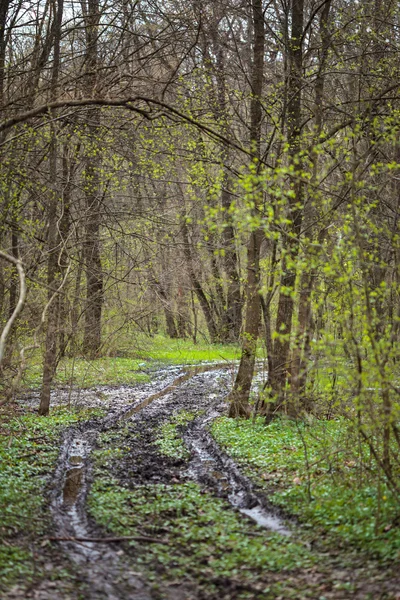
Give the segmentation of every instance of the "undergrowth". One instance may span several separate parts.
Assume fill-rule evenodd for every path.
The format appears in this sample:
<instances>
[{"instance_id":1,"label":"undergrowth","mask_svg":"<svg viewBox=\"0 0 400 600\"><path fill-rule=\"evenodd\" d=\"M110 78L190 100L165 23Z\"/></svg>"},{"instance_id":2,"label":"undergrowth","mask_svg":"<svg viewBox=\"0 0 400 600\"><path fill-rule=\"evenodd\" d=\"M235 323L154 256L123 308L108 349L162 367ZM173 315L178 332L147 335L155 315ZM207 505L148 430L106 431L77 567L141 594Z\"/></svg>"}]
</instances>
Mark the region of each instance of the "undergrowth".
<instances>
[{"instance_id":1,"label":"undergrowth","mask_svg":"<svg viewBox=\"0 0 400 600\"><path fill-rule=\"evenodd\" d=\"M94 483L89 498L89 510L96 521L115 534L125 536L145 533L160 539L160 543L145 544L133 541L128 543L133 547L138 566L146 571L146 577L156 585L160 578L167 581L176 580L183 584L195 581L202 588L212 594L216 593L219 582L225 578L241 581L244 586L254 586L253 592L238 592L237 598L255 598L254 591L258 590L262 598L277 597L268 595L277 587L268 584L268 578L260 580L260 573L271 571L287 571L299 568L310 567L313 563L313 557L303 545L261 529L256 533L252 524L235 512L222 500L203 492L196 483L165 485L137 486L131 490L108 478L98 478Z\"/></svg>"},{"instance_id":2,"label":"undergrowth","mask_svg":"<svg viewBox=\"0 0 400 600\"><path fill-rule=\"evenodd\" d=\"M0 546L0 590L4 590L14 582L23 582L28 585L34 578L41 578L43 565L37 563L35 545L47 531L50 518L46 496L46 486L53 471L59 450L59 437L62 429L77 422L99 414L99 411L84 411L77 413L64 410L53 410L50 416L41 418L33 414L21 416L8 416L3 414L0 418L1 433L0 438L0 535L2 542ZM61 572L54 576L62 576Z\"/></svg>"},{"instance_id":3,"label":"undergrowth","mask_svg":"<svg viewBox=\"0 0 400 600\"><path fill-rule=\"evenodd\" d=\"M173 458L188 459L190 454L183 441L179 433L179 428L186 425L193 420L199 413L195 413L183 410L173 415L170 420L159 428L155 443L158 447L161 454Z\"/></svg>"},{"instance_id":4,"label":"undergrowth","mask_svg":"<svg viewBox=\"0 0 400 600\"><path fill-rule=\"evenodd\" d=\"M316 538L326 535L337 544L368 552L373 558L393 560L400 559L400 507L399 498L389 490L364 445L360 444L355 432L345 420L318 421L314 420L309 424L295 422L285 419L277 420L266 426L263 419L237 421L221 417L213 423L212 432L215 438L233 457L249 467L250 473L269 490L271 500L291 513L298 515Z\"/></svg>"},{"instance_id":5,"label":"undergrowth","mask_svg":"<svg viewBox=\"0 0 400 600\"><path fill-rule=\"evenodd\" d=\"M150 380L149 371L153 370L154 366L199 364L203 362L228 362L238 359L240 355L239 347L235 345L209 344L205 342L194 344L192 340L184 339L173 339L160 335L152 337L144 336L136 337L125 341L126 348L122 347L118 350L110 350L110 355L91 360L81 357L63 358L58 366L55 378L55 384L63 386L73 385L80 388L88 388L101 385L132 385L146 382ZM28 361L28 365L24 374L22 384L26 388L36 389L41 386L43 369L42 362L42 352L34 351Z\"/></svg>"},{"instance_id":6,"label":"undergrowth","mask_svg":"<svg viewBox=\"0 0 400 600\"><path fill-rule=\"evenodd\" d=\"M104 357L92 360L81 358L64 358L61 362L56 372L55 381L55 385L66 386L73 385L79 388L88 388L101 385L131 385L148 382L150 379L149 375L144 371L146 364L142 361L130 358L124 358ZM42 374L43 370L41 358L30 362L24 374L24 377L22 382L23 386L32 389L41 387L42 381Z\"/></svg>"}]
</instances>

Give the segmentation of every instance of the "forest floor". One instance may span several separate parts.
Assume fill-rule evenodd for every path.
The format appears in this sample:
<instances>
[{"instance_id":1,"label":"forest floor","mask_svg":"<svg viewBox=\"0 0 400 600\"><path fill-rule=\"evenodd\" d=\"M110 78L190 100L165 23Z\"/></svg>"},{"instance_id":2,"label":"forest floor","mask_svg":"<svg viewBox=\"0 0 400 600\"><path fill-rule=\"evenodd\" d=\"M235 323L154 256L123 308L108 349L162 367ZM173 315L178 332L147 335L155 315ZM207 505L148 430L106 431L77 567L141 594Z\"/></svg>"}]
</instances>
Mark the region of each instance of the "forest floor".
<instances>
[{"instance_id":1,"label":"forest floor","mask_svg":"<svg viewBox=\"0 0 400 600\"><path fill-rule=\"evenodd\" d=\"M231 369L207 366L183 372L178 365L150 373L151 381L132 387L96 388L70 393L59 389L52 397L52 417L40 420L31 413L38 401L35 395L26 395L14 409L20 411L17 419L9 412L2 415L3 444L0 456L4 464L0 482L3 517L0 527L3 543L0 553L0 590L3 600L104 599L160 600L307 599L400 599L400 580L396 526L381 524L383 544L363 548L353 533L348 536L330 535L327 527L314 526L305 513L299 521L289 514L290 503L281 502L281 509L271 502L277 489L283 499L285 486L276 476L276 465L269 471L251 455L260 438L257 423L232 426L224 416L227 410L225 396L232 382ZM276 429L274 439L270 437L271 454L283 455L279 460L288 460L296 444ZM302 478L294 477L298 488L304 488ZM363 503L354 493L354 502ZM351 529L359 529L357 519Z\"/></svg>"}]
</instances>

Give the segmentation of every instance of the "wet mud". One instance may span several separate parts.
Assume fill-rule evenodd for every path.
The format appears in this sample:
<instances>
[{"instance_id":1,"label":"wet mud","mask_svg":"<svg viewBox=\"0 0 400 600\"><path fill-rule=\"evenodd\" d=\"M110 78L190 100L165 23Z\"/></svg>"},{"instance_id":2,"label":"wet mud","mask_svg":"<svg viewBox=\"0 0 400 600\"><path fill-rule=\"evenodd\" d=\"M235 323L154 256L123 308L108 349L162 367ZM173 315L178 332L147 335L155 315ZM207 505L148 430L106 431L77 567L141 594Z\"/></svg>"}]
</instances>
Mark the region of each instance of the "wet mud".
<instances>
[{"instance_id":1,"label":"wet mud","mask_svg":"<svg viewBox=\"0 0 400 600\"><path fill-rule=\"evenodd\" d=\"M210 434L207 427L211 417L196 419L187 429L183 438L187 446L191 451L191 459L188 471L189 476L199 483L204 485L217 496L226 498L232 506L260 526L285 536L291 536L290 529L276 509L269 503L267 498L260 491L256 491L251 481L243 475L238 467L231 458L222 452Z\"/></svg>"},{"instance_id":2,"label":"wet mud","mask_svg":"<svg viewBox=\"0 0 400 600\"><path fill-rule=\"evenodd\" d=\"M188 378L190 373L179 374L179 369L174 367L158 372L152 384L145 384L133 388L123 387L119 389L118 403L112 403L118 392L110 389L108 403L111 408L103 419L95 419L91 422L70 428L65 434L59 457L58 464L53 480L51 498L51 510L54 522L54 539L67 540L59 542L71 560L79 566L87 583L88 597L94 600L106 598L112 600L127 598L134 600L148 600L152 597L145 583L130 566L120 547L112 544L100 544L97 527L90 523L86 511L86 502L89 484L92 478L90 458L90 454L95 446L98 434L118 426L155 398L166 393L181 381L182 377ZM89 407L93 407L93 397L88 391ZM93 539L97 541L81 541Z\"/></svg>"},{"instance_id":3,"label":"wet mud","mask_svg":"<svg viewBox=\"0 0 400 600\"><path fill-rule=\"evenodd\" d=\"M91 598L132 599L143 600L152 598L151 591L134 570L129 571L129 560L120 545L102 544L97 540L106 537L88 517L86 510L86 502L89 486L93 478L90 457L99 433L117 429L123 424L132 434L129 438L130 451L125 455L125 459L116 463L113 470L114 478L128 486L195 481L218 497L226 498L231 505L256 523L287 536L291 533L263 496L257 493L249 481L230 458L220 451L207 429L214 418L224 413L227 407L224 399L232 383L232 372L218 365L192 369L185 373L177 373L175 369L159 373L152 385L144 384L126 392L126 387L120 390L121 396L129 396L124 402L120 397L118 410L110 410L107 416L68 430L61 449L57 469L53 479L51 506L55 528L54 538L58 540L69 557L85 574ZM189 461L161 456L155 440L161 426L182 410L202 415L181 429L182 438L191 455Z\"/></svg>"},{"instance_id":4,"label":"wet mud","mask_svg":"<svg viewBox=\"0 0 400 600\"><path fill-rule=\"evenodd\" d=\"M133 387L103 388L102 406L108 407L107 415L70 428L65 431L58 462L51 486L50 501L53 520L53 537L76 568L85 584L85 598L92 600L159 600L208 600L194 589L188 589L177 581L155 593L137 566L134 546L111 542L101 543L102 539L110 537L88 515L86 506L88 493L94 477L91 455L100 433L118 431L123 426L127 436L123 458L114 461L111 476L122 485L132 490L139 485L167 484L171 485L192 481L198 483L205 491L225 500L250 523L254 523L254 535L263 527L286 538L297 535L295 522L286 521L270 503L264 492L250 481L234 461L220 449L210 434L209 428L213 420L227 411L226 396L232 386L233 369L207 365L187 372L175 367L157 372L152 382ZM157 443L161 427L182 411L197 414L188 424L178 426L178 432L187 450L184 459L163 456ZM312 588L320 587L326 574L316 569L314 573L295 573L292 577L304 587L306 578ZM242 584L228 579L219 582L222 598L235 599ZM351 595L325 592L326 599L368 598L361 590ZM89 406L93 406L93 390L82 393L80 401L87 395ZM379 583L374 592L376 598L395 598L395 595L380 596ZM258 592L249 590L249 598L263 598ZM270 575L279 579L282 574ZM68 598L62 595L53 598Z\"/></svg>"},{"instance_id":5,"label":"wet mud","mask_svg":"<svg viewBox=\"0 0 400 600\"><path fill-rule=\"evenodd\" d=\"M130 452L116 472L118 478L131 486L152 483L166 483L190 480L198 483L217 497L226 498L232 506L260 525L283 535L290 535L290 531L278 513L261 493L256 491L250 480L243 475L233 460L223 453L213 439L208 429L213 419L226 413L227 407L225 399L231 384L231 375L219 369L181 378L178 385L171 386L163 393L154 395L151 402L146 402L129 413L128 422L132 432L132 437L129 442ZM154 443L161 426L182 411L204 413L185 427L180 427L181 435L186 447L190 452L190 459L187 463L181 459L173 459L160 455L159 449Z\"/></svg>"}]
</instances>

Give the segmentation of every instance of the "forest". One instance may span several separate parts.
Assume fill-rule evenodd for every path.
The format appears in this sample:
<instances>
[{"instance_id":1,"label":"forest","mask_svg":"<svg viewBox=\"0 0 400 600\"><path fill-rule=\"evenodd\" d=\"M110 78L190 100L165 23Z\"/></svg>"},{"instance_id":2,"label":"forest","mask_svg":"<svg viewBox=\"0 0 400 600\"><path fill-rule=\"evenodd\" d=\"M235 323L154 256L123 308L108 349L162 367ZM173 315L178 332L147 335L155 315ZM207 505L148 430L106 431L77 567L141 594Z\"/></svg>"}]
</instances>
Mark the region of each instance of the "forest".
<instances>
[{"instance_id":1,"label":"forest","mask_svg":"<svg viewBox=\"0 0 400 600\"><path fill-rule=\"evenodd\" d=\"M400 600L400 2L391 0L0 0L0 597L9 600L128 600L349 600Z\"/></svg>"}]
</instances>

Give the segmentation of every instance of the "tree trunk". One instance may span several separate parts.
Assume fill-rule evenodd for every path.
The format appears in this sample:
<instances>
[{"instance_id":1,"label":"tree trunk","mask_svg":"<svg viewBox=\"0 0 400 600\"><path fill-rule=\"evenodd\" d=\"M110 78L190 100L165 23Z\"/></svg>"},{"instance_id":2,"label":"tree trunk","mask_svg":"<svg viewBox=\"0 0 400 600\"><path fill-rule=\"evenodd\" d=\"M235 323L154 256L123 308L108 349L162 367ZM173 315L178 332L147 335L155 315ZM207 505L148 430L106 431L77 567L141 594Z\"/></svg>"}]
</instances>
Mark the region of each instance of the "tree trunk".
<instances>
[{"instance_id":1,"label":"tree trunk","mask_svg":"<svg viewBox=\"0 0 400 600\"><path fill-rule=\"evenodd\" d=\"M101 321L103 301L103 278L100 248L101 210L101 202L99 198L99 180L96 166L94 166L92 160L89 160L86 169L86 178L89 183L86 193L86 207L87 213L85 227L84 259L86 270L86 293L85 316L85 326L83 346L83 353L93 359L98 356L101 346Z\"/></svg>"},{"instance_id":2,"label":"tree trunk","mask_svg":"<svg viewBox=\"0 0 400 600\"><path fill-rule=\"evenodd\" d=\"M10 277L9 293L9 297L8 318L10 318L14 311L17 303L18 291L18 275L14 274L14 269ZM19 244L18 233L16 225L14 221L13 221L11 229L11 254L14 258L18 260L19 256Z\"/></svg>"},{"instance_id":3,"label":"tree trunk","mask_svg":"<svg viewBox=\"0 0 400 600\"><path fill-rule=\"evenodd\" d=\"M48 211L48 233L47 248L48 254L47 269L48 303L56 292L60 279L57 222L57 209L59 198L57 175L57 143L55 126L51 123L51 137L49 161L50 165L50 178L51 186ZM55 373L57 361L57 336L59 309L59 298L55 297L52 305L47 312L47 323L42 384L40 398L39 415L45 415L49 414L51 387ZM52 73L51 92L52 100L56 99L59 72L60 56L61 27L63 11L63 0L58 0L54 13L54 56Z\"/></svg>"},{"instance_id":4,"label":"tree trunk","mask_svg":"<svg viewBox=\"0 0 400 600\"><path fill-rule=\"evenodd\" d=\"M312 319L311 297L317 276L317 268L307 269L301 275L300 283L298 317L298 329L292 355L291 376L290 388L293 401L296 397L306 410L311 410L310 399L306 397L307 367L310 351ZM325 67L330 44L329 18L331 6L331 0L327 0L322 11L320 21L321 55L318 73L315 84L315 108L314 112L315 126L314 144L317 144L322 130L323 103L324 97ZM310 205L305 211L303 223L309 225L308 235L311 242L314 236L314 228L310 225L315 218L315 212ZM318 154L313 151L313 184L317 183L318 163ZM322 244L324 237L324 229L319 234L319 243ZM307 244L305 248L312 264L311 256L312 250L307 249Z\"/></svg>"},{"instance_id":5,"label":"tree trunk","mask_svg":"<svg viewBox=\"0 0 400 600\"><path fill-rule=\"evenodd\" d=\"M223 171L223 179L221 189L221 201L225 222L222 234L222 247L224 251L223 265L225 273L226 289L221 296L223 300L223 308L221 316L222 324L221 336L225 342L234 342L239 339L241 328L243 301L241 293L239 271L239 263L236 249L235 232L230 214L232 178L228 167L230 160L231 150L228 142L222 142L221 147L221 167ZM211 28L211 33L213 44L212 48L215 59L215 69L210 68L210 80L216 79L216 91L211 86L212 98L211 102L216 122L218 123L223 134L228 141L232 136L229 126L229 113L227 105L226 66L226 49L218 30L219 23L223 16L223 9L215 5L216 19ZM205 51L206 57L205 66L213 65L213 59L206 45Z\"/></svg>"},{"instance_id":6,"label":"tree trunk","mask_svg":"<svg viewBox=\"0 0 400 600\"><path fill-rule=\"evenodd\" d=\"M246 291L246 298L245 329L242 340L242 350L240 363L234 386L229 398L231 402L229 413L229 417L248 417L250 413L249 405L248 401L253 377L260 322L260 315L261 299L259 287L259 267L260 251L263 238L263 231L257 230L251 233L247 254L248 268Z\"/></svg>"},{"instance_id":7,"label":"tree trunk","mask_svg":"<svg viewBox=\"0 0 400 600\"><path fill-rule=\"evenodd\" d=\"M211 342L215 344L218 340L218 334L211 307L195 271L192 255L187 224L184 216L183 215L182 223L183 249L188 269L189 277L195 293L197 297L205 318Z\"/></svg>"},{"instance_id":8,"label":"tree trunk","mask_svg":"<svg viewBox=\"0 0 400 600\"><path fill-rule=\"evenodd\" d=\"M5 72L6 50L6 46L5 35L7 20L8 10L12 0L3 0L0 4L0 111L5 104L4 91ZM1 140L4 134L0 134L0 138Z\"/></svg>"},{"instance_id":9,"label":"tree trunk","mask_svg":"<svg viewBox=\"0 0 400 600\"><path fill-rule=\"evenodd\" d=\"M261 303L259 284L259 266L261 246L264 235L263 230L257 230L251 233L247 249L247 278L245 291L246 301L246 310L245 323L242 338L242 350L239 368L233 389L229 397L231 403L229 415L233 417L241 416L248 417L250 412L249 403L249 398L254 368L261 313L260 309ZM262 0L252 0L252 15L254 31L253 59L252 70L252 94L250 110L251 117L250 130L250 138L251 150L254 154L254 160L257 167L261 153L260 149L262 112L261 99L263 84L265 34L264 19L262 5ZM256 197L255 201L256 211L260 203L260 199ZM255 190L255 194L262 194L262 191Z\"/></svg>"},{"instance_id":10,"label":"tree trunk","mask_svg":"<svg viewBox=\"0 0 400 600\"><path fill-rule=\"evenodd\" d=\"M280 292L278 302L277 317L275 330L277 335L275 339L273 350L273 369L269 376L269 383L271 387L272 394L276 401L275 406L269 404L265 405L267 411L275 410L283 405L285 398L286 387L289 370L290 342L294 306L293 293L295 287L296 275L295 263L298 255L300 234L303 214L303 186L301 178L302 165L299 155L300 148L301 110L301 97L303 54L302 42L304 11L304 0L293 0L291 12L292 22L291 36L289 47L288 105L287 122L287 134L290 160L296 173L292 179L293 196L289 200L288 214L289 224L283 243L283 256L281 266ZM287 410L289 414L296 414L296 407L289 404Z\"/></svg>"},{"instance_id":11,"label":"tree trunk","mask_svg":"<svg viewBox=\"0 0 400 600\"><path fill-rule=\"evenodd\" d=\"M48 303L56 291L59 278L57 236L57 206L58 202L56 186L57 186L57 146L54 128L52 126L52 138L50 152L50 177L53 187L49 201L48 216L48 235L47 246L48 250L47 271ZM59 301L56 297L47 313L47 319L42 383L40 398L39 415L48 415L49 411L51 387L56 369L57 347L57 333Z\"/></svg>"},{"instance_id":12,"label":"tree trunk","mask_svg":"<svg viewBox=\"0 0 400 600\"><path fill-rule=\"evenodd\" d=\"M60 268L62 276L66 273L67 265L67 245L71 227L71 201L73 174L74 159L70 159L67 143L63 147L62 168L63 173L62 182L63 186L62 199L62 213L59 228L60 256ZM58 326L59 334L59 359L64 356L69 342L71 333L68 326L69 306L67 292L67 287L65 284L62 296L59 297L59 322Z\"/></svg>"},{"instance_id":13,"label":"tree trunk","mask_svg":"<svg viewBox=\"0 0 400 600\"><path fill-rule=\"evenodd\" d=\"M103 276L100 247L101 215L101 195L99 175L99 159L96 153L95 146L98 140L100 125L100 113L97 108L88 112L88 122L87 127L90 151L86 159L85 180L86 213L84 255L86 274L86 291L85 324L83 347L83 353L92 358L98 356L101 346L101 321L103 301ZM82 4L85 20L86 50L86 65L85 92L88 97L93 96L96 92L98 72L98 41L100 10L98 0L88 0L87 9L85 1Z\"/></svg>"},{"instance_id":14,"label":"tree trunk","mask_svg":"<svg viewBox=\"0 0 400 600\"><path fill-rule=\"evenodd\" d=\"M226 305L226 318L227 340L233 342L237 341L240 335L242 320L242 312L243 304L240 285L238 258L235 245L235 232L232 224L228 221L223 232L224 264L227 280ZM231 203L231 195L228 188L229 184L229 176L225 175L224 186L221 199L224 210L225 218L229 219L229 210Z\"/></svg>"}]
</instances>

